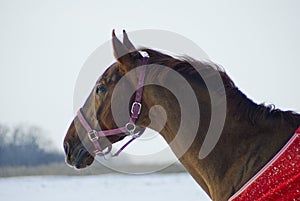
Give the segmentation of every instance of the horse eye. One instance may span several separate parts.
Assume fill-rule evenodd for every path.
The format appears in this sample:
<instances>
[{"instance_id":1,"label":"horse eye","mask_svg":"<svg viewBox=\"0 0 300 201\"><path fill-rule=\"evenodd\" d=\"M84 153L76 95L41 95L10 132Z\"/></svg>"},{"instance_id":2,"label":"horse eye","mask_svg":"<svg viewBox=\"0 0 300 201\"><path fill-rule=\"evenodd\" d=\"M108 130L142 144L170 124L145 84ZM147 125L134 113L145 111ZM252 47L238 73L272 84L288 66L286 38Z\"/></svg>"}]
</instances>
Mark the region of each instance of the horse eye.
<instances>
[{"instance_id":1,"label":"horse eye","mask_svg":"<svg viewBox=\"0 0 300 201\"><path fill-rule=\"evenodd\" d=\"M100 84L100 86L99 84L96 88L96 93L98 94L105 93L107 91L105 87L104 86Z\"/></svg>"}]
</instances>

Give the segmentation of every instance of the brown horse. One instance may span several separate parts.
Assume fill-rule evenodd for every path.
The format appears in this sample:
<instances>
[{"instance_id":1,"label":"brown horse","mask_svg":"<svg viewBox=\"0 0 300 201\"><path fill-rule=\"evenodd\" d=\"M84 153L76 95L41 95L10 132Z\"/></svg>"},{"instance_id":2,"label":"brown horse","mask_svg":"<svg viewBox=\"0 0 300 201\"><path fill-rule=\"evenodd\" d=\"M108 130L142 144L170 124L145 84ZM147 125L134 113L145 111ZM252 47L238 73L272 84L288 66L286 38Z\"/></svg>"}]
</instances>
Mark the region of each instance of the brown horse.
<instances>
[{"instance_id":1,"label":"brown horse","mask_svg":"<svg viewBox=\"0 0 300 201\"><path fill-rule=\"evenodd\" d=\"M234 84L227 74L220 68L215 65L194 61L189 58L175 58L151 49L142 49L150 55L147 64L154 70L156 65L163 65L177 72L187 80L194 91L197 100L201 118L201 122L197 122L191 117L187 117L189 122L194 122L197 126L197 132L188 148L183 154L179 154L181 147L185 145L185 139L192 135L188 127L185 128L184 137L178 138L171 148L178 157L180 161L191 175L212 199L220 201L227 200L236 192L266 164L284 145L290 138L300 124L300 115L290 111L282 111L273 107L255 103L244 95ZM114 89L119 81L123 78L125 74L141 65L143 58L128 39L125 31L123 43L117 39L113 31L113 42L114 52L117 62L111 65L99 79L83 107L82 112L92 128L106 130L117 128L117 124L114 120L111 104ZM172 142L176 136L181 119L182 109L176 98L169 90L157 85L148 85L143 88L141 113L136 122L137 130L141 131L144 128L149 127L159 132L168 143ZM203 79L213 80L217 75L221 77L224 85L225 93L217 95L223 100L221 96L225 96L226 104L226 118L221 135L216 145L210 153L203 159L199 159L199 153L210 124L212 111L210 95ZM71 124L64 141L64 146L67 163L79 169L90 165L94 162L93 144L89 138L87 132L76 117ZM114 100L120 108L126 108L127 113L119 117L124 124L128 121L130 108L134 98L133 93L129 105L124 103L122 94L115 96ZM98 141L102 147L109 147L111 143L122 140L127 134L122 133L107 137L100 137ZM163 73L153 70L146 73L146 79L162 82L168 78L168 71ZM165 124L161 125L161 114L157 113L149 115L151 108L159 104L166 114L167 118ZM125 89L132 89L140 74L137 73L125 79L124 85ZM207 72L204 79L195 69L194 64L199 69Z\"/></svg>"}]
</instances>

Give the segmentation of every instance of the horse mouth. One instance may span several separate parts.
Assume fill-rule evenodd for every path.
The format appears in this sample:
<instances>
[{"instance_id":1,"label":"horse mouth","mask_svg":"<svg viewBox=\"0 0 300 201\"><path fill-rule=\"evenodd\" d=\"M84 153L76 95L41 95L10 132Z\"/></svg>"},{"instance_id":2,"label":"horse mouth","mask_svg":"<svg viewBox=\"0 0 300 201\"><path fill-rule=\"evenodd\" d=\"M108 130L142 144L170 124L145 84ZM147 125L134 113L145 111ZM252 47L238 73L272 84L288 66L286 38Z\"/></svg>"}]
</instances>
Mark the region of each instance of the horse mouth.
<instances>
[{"instance_id":1,"label":"horse mouth","mask_svg":"<svg viewBox=\"0 0 300 201\"><path fill-rule=\"evenodd\" d=\"M72 154L70 153L69 152L66 156L66 163L71 166L77 169L81 169L85 168L89 166L93 163L94 159L94 158L85 148L80 146L81 147L76 148Z\"/></svg>"},{"instance_id":2,"label":"horse mouth","mask_svg":"<svg viewBox=\"0 0 300 201\"><path fill-rule=\"evenodd\" d=\"M87 151L83 148L81 148L78 152L76 158L75 156L75 160L74 167L77 169L81 169L86 168L86 167L91 165L93 163L94 159L94 157Z\"/></svg>"}]
</instances>

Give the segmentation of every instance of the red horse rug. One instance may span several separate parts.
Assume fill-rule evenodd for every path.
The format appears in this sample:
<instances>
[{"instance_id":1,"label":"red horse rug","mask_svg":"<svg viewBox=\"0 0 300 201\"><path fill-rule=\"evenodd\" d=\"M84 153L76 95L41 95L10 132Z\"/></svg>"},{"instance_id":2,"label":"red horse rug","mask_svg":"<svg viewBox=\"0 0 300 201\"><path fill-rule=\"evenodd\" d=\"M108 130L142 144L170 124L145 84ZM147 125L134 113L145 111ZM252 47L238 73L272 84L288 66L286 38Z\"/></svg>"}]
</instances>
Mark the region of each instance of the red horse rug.
<instances>
[{"instance_id":1,"label":"red horse rug","mask_svg":"<svg viewBox=\"0 0 300 201\"><path fill-rule=\"evenodd\" d=\"M300 201L300 126L296 132L286 144L272 160L268 162L265 166L234 195L228 201Z\"/></svg>"}]
</instances>

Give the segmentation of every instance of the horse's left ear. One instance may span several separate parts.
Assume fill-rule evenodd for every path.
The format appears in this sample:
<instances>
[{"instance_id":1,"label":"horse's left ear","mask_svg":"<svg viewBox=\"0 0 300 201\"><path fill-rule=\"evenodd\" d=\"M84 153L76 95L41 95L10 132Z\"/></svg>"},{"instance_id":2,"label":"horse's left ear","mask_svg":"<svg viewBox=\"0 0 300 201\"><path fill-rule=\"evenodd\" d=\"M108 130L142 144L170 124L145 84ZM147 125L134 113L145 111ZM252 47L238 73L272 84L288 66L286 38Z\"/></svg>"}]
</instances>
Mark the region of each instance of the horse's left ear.
<instances>
[{"instance_id":1,"label":"horse's left ear","mask_svg":"<svg viewBox=\"0 0 300 201\"><path fill-rule=\"evenodd\" d=\"M123 29L123 43L116 37L115 32L113 29L112 33L112 37L113 49L114 55L117 61L121 64L120 66L121 70L125 72L125 73L129 71L133 68L137 66L141 61L142 57L133 45L129 40L127 33Z\"/></svg>"}]
</instances>

